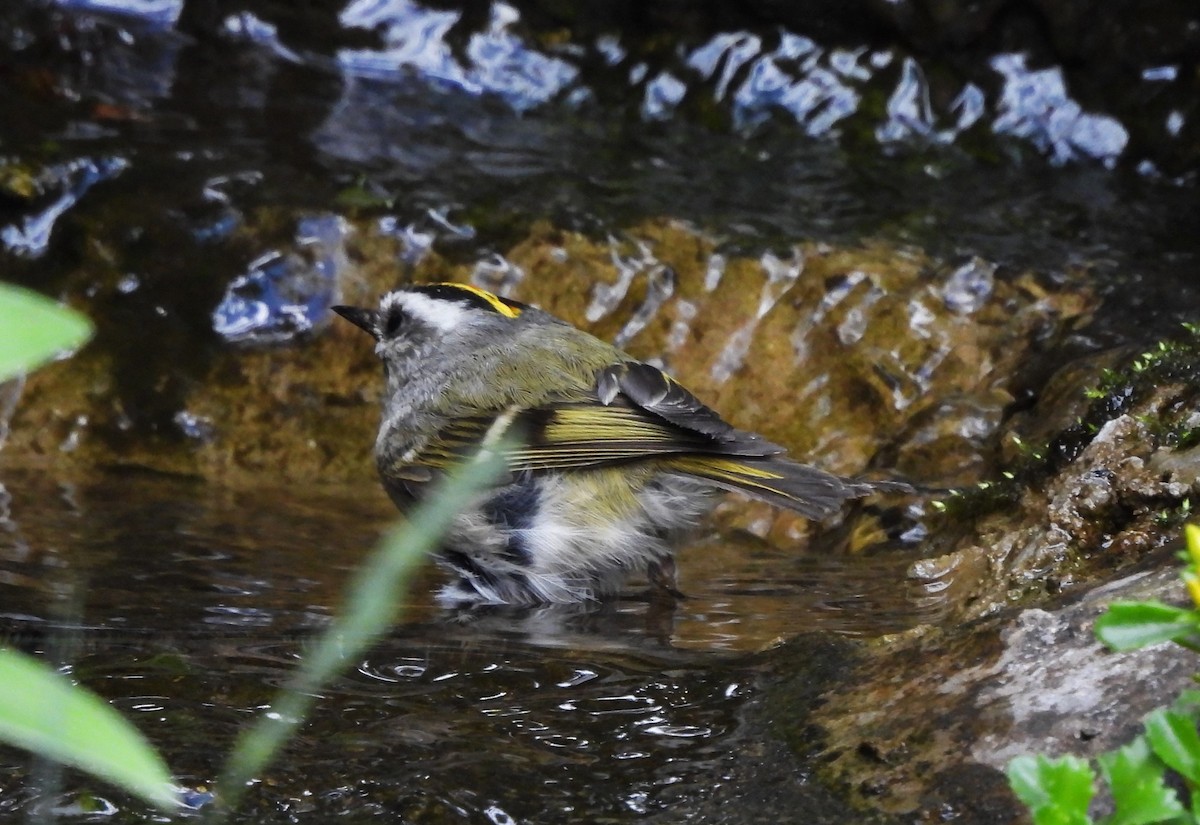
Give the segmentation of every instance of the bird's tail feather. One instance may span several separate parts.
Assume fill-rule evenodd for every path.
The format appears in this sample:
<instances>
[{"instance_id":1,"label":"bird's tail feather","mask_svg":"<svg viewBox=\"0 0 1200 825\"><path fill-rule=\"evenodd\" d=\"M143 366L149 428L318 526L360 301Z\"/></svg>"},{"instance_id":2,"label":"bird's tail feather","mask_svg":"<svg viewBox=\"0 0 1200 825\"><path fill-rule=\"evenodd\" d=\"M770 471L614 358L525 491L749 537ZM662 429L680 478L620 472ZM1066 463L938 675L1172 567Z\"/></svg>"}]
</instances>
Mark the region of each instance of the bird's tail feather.
<instances>
[{"instance_id":1,"label":"bird's tail feather","mask_svg":"<svg viewBox=\"0 0 1200 825\"><path fill-rule=\"evenodd\" d=\"M743 493L771 504L793 510L808 518L821 519L836 511L847 500L864 497L876 492L911 492L912 488L902 482L876 482L845 479L814 467L779 458L755 459L705 456L673 458L668 464L673 470L704 479L718 487Z\"/></svg>"}]
</instances>

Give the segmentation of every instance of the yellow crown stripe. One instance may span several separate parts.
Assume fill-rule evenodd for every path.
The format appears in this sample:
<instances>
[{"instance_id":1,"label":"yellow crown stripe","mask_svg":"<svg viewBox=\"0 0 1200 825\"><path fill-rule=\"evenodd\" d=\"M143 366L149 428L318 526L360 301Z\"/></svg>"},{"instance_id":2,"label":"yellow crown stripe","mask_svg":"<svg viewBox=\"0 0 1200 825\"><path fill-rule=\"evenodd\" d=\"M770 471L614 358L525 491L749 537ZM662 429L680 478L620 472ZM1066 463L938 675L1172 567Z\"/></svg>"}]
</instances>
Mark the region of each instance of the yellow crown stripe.
<instances>
[{"instance_id":1,"label":"yellow crown stripe","mask_svg":"<svg viewBox=\"0 0 1200 825\"><path fill-rule=\"evenodd\" d=\"M445 282L438 285L449 288L456 289L472 294L489 304L495 311L509 318L516 318L520 313L519 309L510 305L497 295L475 286L467 284Z\"/></svg>"}]
</instances>

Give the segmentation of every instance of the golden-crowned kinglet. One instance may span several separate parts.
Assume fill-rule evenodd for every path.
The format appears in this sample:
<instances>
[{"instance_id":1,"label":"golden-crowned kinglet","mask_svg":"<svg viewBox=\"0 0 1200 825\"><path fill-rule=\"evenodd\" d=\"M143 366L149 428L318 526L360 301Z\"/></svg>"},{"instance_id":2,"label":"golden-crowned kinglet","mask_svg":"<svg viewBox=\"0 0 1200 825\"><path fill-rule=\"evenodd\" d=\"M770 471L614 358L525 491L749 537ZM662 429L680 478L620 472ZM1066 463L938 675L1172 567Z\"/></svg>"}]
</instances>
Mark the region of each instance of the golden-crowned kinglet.
<instances>
[{"instance_id":1,"label":"golden-crowned kinglet","mask_svg":"<svg viewBox=\"0 0 1200 825\"><path fill-rule=\"evenodd\" d=\"M713 487L735 490L816 519L827 516L848 499L870 494L877 485L844 479L785 458L783 448L755 434L734 428L663 372L539 309L466 285L445 283L402 287L383 296L378 310L341 306L332 309L373 337L386 375L382 420L375 446L376 464L389 495L402 508L419 498L432 479L501 430L511 428L523 444L508 456L510 472L476 507L459 515L438 556L455 579L441 593L444 602L539 603L592 599L617 590L630 572L645 571L652 582L675 595L672 542L709 508Z\"/></svg>"}]
</instances>

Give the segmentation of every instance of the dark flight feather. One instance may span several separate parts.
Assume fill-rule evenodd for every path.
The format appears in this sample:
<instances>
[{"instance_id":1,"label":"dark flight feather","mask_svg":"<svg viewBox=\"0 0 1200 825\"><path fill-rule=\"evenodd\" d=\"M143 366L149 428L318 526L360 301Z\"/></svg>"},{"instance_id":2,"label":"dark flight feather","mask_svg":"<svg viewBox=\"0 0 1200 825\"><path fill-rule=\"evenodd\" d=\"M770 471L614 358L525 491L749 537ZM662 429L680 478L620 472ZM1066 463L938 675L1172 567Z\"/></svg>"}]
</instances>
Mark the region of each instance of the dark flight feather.
<instances>
[{"instance_id":1,"label":"dark flight feather","mask_svg":"<svg viewBox=\"0 0 1200 825\"><path fill-rule=\"evenodd\" d=\"M774 455L786 452L785 448L768 441L759 435L735 428L693 394L661 370L641 362L627 362L604 368L598 376L596 390L600 401L608 406L619 398L680 428L705 436L727 447L728 452L745 455Z\"/></svg>"}]
</instances>

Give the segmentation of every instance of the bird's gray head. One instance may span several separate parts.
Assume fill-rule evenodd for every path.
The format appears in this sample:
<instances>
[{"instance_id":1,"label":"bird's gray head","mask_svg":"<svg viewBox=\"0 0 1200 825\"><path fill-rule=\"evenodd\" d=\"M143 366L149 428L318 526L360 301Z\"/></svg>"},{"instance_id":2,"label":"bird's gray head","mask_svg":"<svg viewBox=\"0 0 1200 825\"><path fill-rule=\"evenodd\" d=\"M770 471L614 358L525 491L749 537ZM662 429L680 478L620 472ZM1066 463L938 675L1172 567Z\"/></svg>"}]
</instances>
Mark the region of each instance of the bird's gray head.
<instances>
[{"instance_id":1,"label":"bird's gray head","mask_svg":"<svg viewBox=\"0 0 1200 825\"><path fill-rule=\"evenodd\" d=\"M464 284L441 283L403 287L383 295L378 310L336 305L334 311L372 336L376 342L376 352L389 368L411 358L422 358L435 350L443 352L462 346L470 347L478 343L491 342L511 328L511 322L530 308L521 303L502 298L484 290Z\"/></svg>"}]
</instances>

